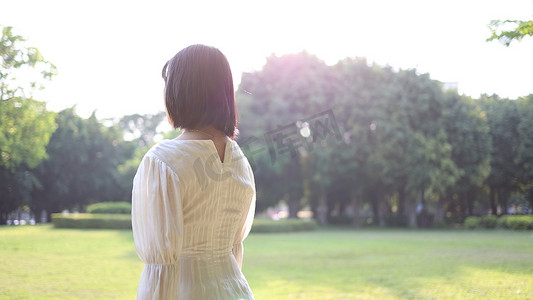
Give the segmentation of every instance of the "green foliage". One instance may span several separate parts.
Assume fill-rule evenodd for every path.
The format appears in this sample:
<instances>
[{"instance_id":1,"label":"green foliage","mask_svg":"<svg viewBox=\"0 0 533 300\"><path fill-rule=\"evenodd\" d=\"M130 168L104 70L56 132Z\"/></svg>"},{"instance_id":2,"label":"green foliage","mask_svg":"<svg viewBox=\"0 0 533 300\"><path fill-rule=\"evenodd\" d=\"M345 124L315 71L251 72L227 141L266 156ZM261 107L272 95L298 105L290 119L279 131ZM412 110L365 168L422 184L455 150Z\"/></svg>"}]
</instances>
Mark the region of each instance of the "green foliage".
<instances>
[{"instance_id":1,"label":"green foliage","mask_svg":"<svg viewBox=\"0 0 533 300\"><path fill-rule=\"evenodd\" d=\"M533 215L506 215L499 218L497 223L497 227L502 228L518 230L533 229Z\"/></svg>"},{"instance_id":2,"label":"green foliage","mask_svg":"<svg viewBox=\"0 0 533 300\"><path fill-rule=\"evenodd\" d=\"M270 57L262 70L243 74L241 84L236 94L240 118L241 135L238 141L255 171L258 212L283 201L289 205L289 217L295 217L302 206L309 205L316 218L322 221L360 224L372 219L372 226L415 226L430 222L443 225L445 219L462 221L477 209L497 211L498 206L505 213L515 199L521 199L521 208L533 205L533 95L514 100L484 95L477 99L459 95L456 91L444 91L441 83L415 70L394 70L390 67L370 64L363 58L347 58L330 67L308 52ZM130 201L133 176L142 157L152 144L165 114L129 115L107 127L93 115L88 119L81 119L72 107L61 112L56 117L57 130L50 136L54 129L53 116L45 111L43 105L23 97L22 89L2 81L3 94L14 95L0 104L0 222L5 213L22 204L29 204L35 213L43 209L53 213L65 209L80 209L96 201ZM13 35L10 30L4 30L4 40L6 75L23 64L48 70L46 78L54 74L53 69L35 49L12 48L23 39ZM327 128L314 127L311 117L324 112L332 112L334 117L328 120ZM291 141L273 135L283 126L292 131ZM310 122L310 136L305 137L299 132L305 122ZM417 204L424 204L424 213L417 216ZM164 133L163 138L174 138L178 131ZM350 214L349 207L366 214ZM480 226L486 226L482 217Z\"/></svg>"},{"instance_id":3,"label":"green foliage","mask_svg":"<svg viewBox=\"0 0 533 300\"><path fill-rule=\"evenodd\" d=\"M496 39L501 43L508 47L513 40L519 41L523 38L527 36L533 36L533 20L526 21L514 20L492 20L489 25L489 28L491 32L491 36L485 41L492 41ZM513 28L506 30L501 28L506 26L512 24Z\"/></svg>"},{"instance_id":4,"label":"green foliage","mask_svg":"<svg viewBox=\"0 0 533 300\"><path fill-rule=\"evenodd\" d=\"M65 215L61 213L54 213L52 216L52 222L56 228L71 228L86 229L90 228L103 229L131 229L131 215L127 214L86 214L82 213L76 214L69 214Z\"/></svg>"},{"instance_id":5,"label":"green foliage","mask_svg":"<svg viewBox=\"0 0 533 300\"><path fill-rule=\"evenodd\" d=\"M5 224L7 214L21 205L30 203L32 189L40 187L40 183L30 170L36 166L47 157L46 147L52 134L57 129L54 120L57 114L46 110L45 103L37 101L31 98L32 91L36 88L37 82L30 82L26 84L17 78L16 74L21 71L37 73L41 71L42 78L49 80L55 72L55 66L45 61L39 51L35 48L22 46L24 40L21 36L13 35L11 27L0 26L2 33L0 40L0 179L0 224Z\"/></svg>"},{"instance_id":6,"label":"green foliage","mask_svg":"<svg viewBox=\"0 0 533 300\"><path fill-rule=\"evenodd\" d=\"M533 215L511 215L507 217L506 222L506 226L511 229L518 230L533 229Z\"/></svg>"},{"instance_id":7,"label":"green foliage","mask_svg":"<svg viewBox=\"0 0 533 300\"><path fill-rule=\"evenodd\" d=\"M504 210L508 209L507 200L513 192L530 192L530 203L533 208L533 172L529 172L530 153L533 153L532 111L527 99L521 100L521 106L507 99L484 95L478 100L459 95L456 91L444 91L441 83L431 79L428 74L420 74L415 70L394 71L389 67L370 65L362 58L340 60L335 66L328 66L312 55L304 52L280 57L270 57L262 70L244 74L236 95L241 117L241 142L247 156L255 167L259 209L274 205L282 198L289 204L289 211L308 203L318 219L321 213L330 214L335 207L342 211L351 203L358 209L365 207L372 209L374 224L387 225L393 201L397 208L393 217L406 221L412 227L417 225L416 207L420 202L426 205L435 223L444 223L445 208L460 219L472 214L476 206L483 208L500 206ZM294 156L280 153L275 146L271 148L264 142L278 126L295 124L293 129L297 130L298 121L323 111L331 108L342 137L321 141L315 139L316 128L311 128L311 139L300 138L301 147ZM485 201L489 187L492 200L490 204Z\"/></svg>"},{"instance_id":8,"label":"green foliage","mask_svg":"<svg viewBox=\"0 0 533 300\"><path fill-rule=\"evenodd\" d=\"M408 224L408 222L405 216L403 215L401 215L397 214L399 215L394 215L388 216L385 220L386 225L390 227L406 227Z\"/></svg>"},{"instance_id":9,"label":"green foliage","mask_svg":"<svg viewBox=\"0 0 533 300\"><path fill-rule=\"evenodd\" d=\"M0 29L2 33L0 40L0 101L7 100L14 98L31 98L32 91L37 87L42 88L37 81L33 81L24 83L20 78L17 78L17 72L21 70L25 70L29 69L36 72L39 72L44 80L50 80L56 73L56 69L54 65L44 59L42 55L38 49L34 47L29 47L25 46L25 38L13 34L12 27L0 25Z\"/></svg>"},{"instance_id":10,"label":"green foliage","mask_svg":"<svg viewBox=\"0 0 533 300\"><path fill-rule=\"evenodd\" d=\"M132 206L130 202L101 202L99 203L95 203L87 206L87 213L98 214L131 214L131 208Z\"/></svg>"},{"instance_id":11,"label":"green foliage","mask_svg":"<svg viewBox=\"0 0 533 300\"><path fill-rule=\"evenodd\" d=\"M7 220L7 214L21 206L29 204L32 200L31 193L34 190L41 187L39 180L35 176L32 171L25 166L20 166L13 172L10 171L4 168L0 168L0 225L4 225Z\"/></svg>"},{"instance_id":12,"label":"green foliage","mask_svg":"<svg viewBox=\"0 0 533 300\"><path fill-rule=\"evenodd\" d=\"M156 114L147 114L143 115L137 114L123 116L118 123L118 126L126 136L126 140L133 140L137 146L142 147L147 147L151 146L154 142L154 138L157 133L157 128L166 117L166 112L163 111Z\"/></svg>"},{"instance_id":13,"label":"green foliage","mask_svg":"<svg viewBox=\"0 0 533 300\"><path fill-rule=\"evenodd\" d=\"M31 99L23 98L12 98L4 100L0 100L0 118L2 121L0 124L0 168L4 168L13 172L18 167L23 164L33 169L40 162L47 157L46 147L52 134L57 127L54 121L56 114L50 111L46 111L45 103Z\"/></svg>"},{"instance_id":14,"label":"green foliage","mask_svg":"<svg viewBox=\"0 0 533 300\"><path fill-rule=\"evenodd\" d=\"M497 226L498 218L497 216L493 215L483 215L485 216L481 216L480 226L484 228L494 228Z\"/></svg>"},{"instance_id":15,"label":"green foliage","mask_svg":"<svg viewBox=\"0 0 533 300\"><path fill-rule=\"evenodd\" d=\"M529 207L533 212L533 94L527 95L529 96L522 97L517 100L517 104L519 108L520 116L520 122L517 129L519 144L516 146L518 147L516 161L519 168L515 174L518 174L519 180L522 184L518 187L522 190L529 200Z\"/></svg>"},{"instance_id":16,"label":"green foliage","mask_svg":"<svg viewBox=\"0 0 533 300\"><path fill-rule=\"evenodd\" d=\"M258 233L269 233L282 232L305 231L311 231L317 229L317 225L316 221L312 220L294 219L276 220L262 219L255 219L252 227L251 232Z\"/></svg>"},{"instance_id":17,"label":"green foliage","mask_svg":"<svg viewBox=\"0 0 533 300\"><path fill-rule=\"evenodd\" d=\"M508 228L507 224L507 220L509 216L508 215L504 215L499 217L498 218L496 225L497 228Z\"/></svg>"},{"instance_id":18,"label":"green foliage","mask_svg":"<svg viewBox=\"0 0 533 300\"><path fill-rule=\"evenodd\" d=\"M445 99L445 104L447 108L444 113L443 125L445 126L447 135L447 140L452 148L451 158L461 171L458 181L458 190L464 190L471 186L481 186L490 173L490 155L492 147L489 131L490 130L486 115L473 99L461 96L453 92L447 92Z\"/></svg>"},{"instance_id":19,"label":"green foliage","mask_svg":"<svg viewBox=\"0 0 533 300\"><path fill-rule=\"evenodd\" d=\"M348 216L328 216L327 219L327 223L333 225L351 225L353 222L353 218Z\"/></svg>"},{"instance_id":20,"label":"green foliage","mask_svg":"<svg viewBox=\"0 0 533 300\"><path fill-rule=\"evenodd\" d=\"M19 69L24 68L37 73L41 65L48 69L41 72L44 79L50 79L55 72L55 67L44 60L38 49L21 45L24 40L21 36L13 35L11 27L0 26L2 33L0 40L0 120L2 120L0 124L0 168L4 168L14 172L17 167L24 163L31 168L35 167L42 159L46 158L46 146L56 127L54 123L55 113L46 111L46 105L29 97L36 83L32 82L28 88L14 74Z\"/></svg>"},{"instance_id":21,"label":"green foliage","mask_svg":"<svg viewBox=\"0 0 533 300\"><path fill-rule=\"evenodd\" d=\"M280 57L273 55L268 58L265 66L261 71L243 74L239 89L236 94L239 112L241 132L239 140L245 153L254 167L258 197L258 209L276 205L283 196L287 194L287 201L289 208L289 216L293 219L303 203L299 202L304 193L300 151L282 153L271 146L281 142L276 134L277 128L287 126L291 127L285 133L291 134L296 133L296 122L329 108L328 104L325 100L331 100L332 93L330 84L328 68L325 63L315 56L304 51L299 53ZM314 173L317 178L313 181L313 185L322 186L329 180L328 169L313 168ZM256 115L263 116L257 119Z\"/></svg>"},{"instance_id":22,"label":"green foliage","mask_svg":"<svg viewBox=\"0 0 533 300\"><path fill-rule=\"evenodd\" d=\"M474 216L470 216L465 219L464 224L465 227L470 229L477 228L498 228L518 230L522 230L533 229L533 215L506 215L498 217L491 215L487 215L480 217Z\"/></svg>"},{"instance_id":23,"label":"green foliage","mask_svg":"<svg viewBox=\"0 0 533 300\"><path fill-rule=\"evenodd\" d=\"M66 209L80 208L99 200L103 202L124 201L129 201L131 196L131 187L120 184L125 180L120 176L118 168L124 161L130 158L133 152L133 144L124 141L120 129L114 126L107 127L97 120L94 114L86 120L76 115L74 107L59 112L57 120L58 128L51 138L47 149L49 157L37 167L35 172L43 186L41 190L35 193L31 208L36 212L45 209L50 212L57 212Z\"/></svg>"},{"instance_id":24,"label":"green foliage","mask_svg":"<svg viewBox=\"0 0 533 300\"><path fill-rule=\"evenodd\" d=\"M519 161L520 142L521 138L518 129L522 123L528 121L521 118L519 102L505 98L501 98L496 95L490 96L482 95L478 102L486 114L489 127L489 133L492 145L491 149L490 164L491 169L488 177L485 183L490 187L492 195L489 199L496 198L498 203L491 200L490 207L491 205L492 214L496 214L496 205L499 204L503 211L507 211L509 195L513 191L517 191L520 187L520 183L527 182L527 178L523 176L523 162ZM533 146L526 151L529 152L533 151Z\"/></svg>"},{"instance_id":25,"label":"green foliage","mask_svg":"<svg viewBox=\"0 0 533 300\"><path fill-rule=\"evenodd\" d=\"M469 216L465 219L464 223L465 227L469 229L479 228L481 222L481 218L476 216Z\"/></svg>"}]
</instances>

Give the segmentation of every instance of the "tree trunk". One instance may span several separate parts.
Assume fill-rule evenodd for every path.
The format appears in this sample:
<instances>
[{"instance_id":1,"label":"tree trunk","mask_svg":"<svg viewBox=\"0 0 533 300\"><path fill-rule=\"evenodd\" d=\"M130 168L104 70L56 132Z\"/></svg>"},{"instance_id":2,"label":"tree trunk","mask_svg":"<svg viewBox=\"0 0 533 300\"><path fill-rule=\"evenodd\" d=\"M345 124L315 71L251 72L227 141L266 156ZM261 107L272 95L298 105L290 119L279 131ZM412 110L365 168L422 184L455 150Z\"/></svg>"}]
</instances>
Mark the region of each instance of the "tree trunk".
<instances>
[{"instance_id":1,"label":"tree trunk","mask_svg":"<svg viewBox=\"0 0 533 300\"><path fill-rule=\"evenodd\" d=\"M418 227L416 215L416 207L417 203L420 203L422 196L423 191L417 191L416 194L416 200L410 199L406 202L408 225L411 228L416 228Z\"/></svg>"},{"instance_id":2,"label":"tree trunk","mask_svg":"<svg viewBox=\"0 0 533 300\"><path fill-rule=\"evenodd\" d=\"M438 226L443 224L444 223L445 211L444 207L445 201L449 200L448 194L449 195L450 194L448 191L444 197L440 195L439 194L438 199L435 211L434 220L434 226Z\"/></svg>"},{"instance_id":3,"label":"tree trunk","mask_svg":"<svg viewBox=\"0 0 533 300\"><path fill-rule=\"evenodd\" d=\"M373 222L374 225L379 225L380 223L380 215L381 217L380 208L380 197L377 191L375 189L372 193L372 202Z\"/></svg>"},{"instance_id":4,"label":"tree trunk","mask_svg":"<svg viewBox=\"0 0 533 300\"><path fill-rule=\"evenodd\" d=\"M373 220L373 224L376 225L377 225L379 220L379 216L378 199L373 198L372 201L372 206Z\"/></svg>"},{"instance_id":5,"label":"tree trunk","mask_svg":"<svg viewBox=\"0 0 533 300\"><path fill-rule=\"evenodd\" d=\"M352 223L353 227L357 228L361 225L360 214L360 206L359 199L357 195L357 192L355 188L351 188L351 193L350 198L351 196L351 202L353 210L353 218Z\"/></svg>"},{"instance_id":6,"label":"tree trunk","mask_svg":"<svg viewBox=\"0 0 533 300\"><path fill-rule=\"evenodd\" d=\"M406 216L405 215L405 190L403 187L399 189L398 194L398 210L397 212L400 217Z\"/></svg>"},{"instance_id":7,"label":"tree trunk","mask_svg":"<svg viewBox=\"0 0 533 300\"><path fill-rule=\"evenodd\" d=\"M378 210L378 214L379 218L378 219L378 223L379 227L385 227L385 221L384 214L387 208L386 206L385 199L384 195L381 193L379 193L378 198L379 196Z\"/></svg>"},{"instance_id":8,"label":"tree trunk","mask_svg":"<svg viewBox=\"0 0 533 300\"><path fill-rule=\"evenodd\" d=\"M333 213L334 208L335 210L337 203L334 201L337 199L333 199L330 197L328 197L328 192L326 191L324 196L325 198L324 202L325 204L326 212L326 216L331 216Z\"/></svg>"},{"instance_id":9,"label":"tree trunk","mask_svg":"<svg viewBox=\"0 0 533 300\"><path fill-rule=\"evenodd\" d=\"M324 187L320 187L319 198L319 203L317 209L317 221L321 224L327 224L328 208L326 196L326 192Z\"/></svg>"},{"instance_id":10,"label":"tree trunk","mask_svg":"<svg viewBox=\"0 0 533 300\"><path fill-rule=\"evenodd\" d=\"M289 215L288 217L291 218L298 218L297 214L299 209L299 200L294 193L289 193L288 205Z\"/></svg>"},{"instance_id":11,"label":"tree trunk","mask_svg":"<svg viewBox=\"0 0 533 300\"><path fill-rule=\"evenodd\" d=\"M461 210L461 216L464 217L467 215L467 202L466 198L467 198L466 192L460 192L458 193L459 197L459 201Z\"/></svg>"},{"instance_id":12,"label":"tree trunk","mask_svg":"<svg viewBox=\"0 0 533 300\"><path fill-rule=\"evenodd\" d=\"M340 201L339 206L339 216L346 216L346 208L348 203L345 201Z\"/></svg>"},{"instance_id":13,"label":"tree trunk","mask_svg":"<svg viewBox=\"0 0 533 300\"><path fill-rule=\"evenodd\" d=\"M471 216L473 215L474 197L474 191L471 189L469 189L466 193L466 199L467 205L468 215Z\"/></svg>"},{"instance_id":14,"label":"tree trunk","mask_svg":"<svg viewBox=\"0 0 533 300\"><path fill-rule=\"evenodd\" d=\"M298 218L297 214L300 208L300 201L302 196L300 183L301 177L301 168L299 164L299 160L295 159L291 161L291 162L286 171L286 180L288 180L288 200L289 218Z\"/></svg>"},{"instance_id":15,"label":"tree trunk","mask_svg":"<svg viewBox=\"0 0 533 300\"><path fill-rule=\"evenodd\" d=\"M7 222L7 213L5 213L0 211L0 225L5 225Z\"/></svg>"},{"instance_id":16,"label":"tree trunk","mask_svg":"<svg viewBox=\"0 0 533 300\"><path fill-rule=\"evenodd\" d=\"M47 210L46 212L47 216L47 220L49 223L52 222L52 213L51 209L50 211Z\"/></svg>"},{"instance_id":17,"label":"tree trunk","mask_svg":"<svg viewBox=\"0 0 533 300\"><path fill-rule=\"evenodd\" d=\"M318 204L315 205L312 201L310 206L313 218L317 221L318 221Z\"/></svg>"},{"instance_id":18,"label":"tree trunk","mask_svg":"<svg viewBox=\"0 0 533 300\"><path fill-rule=\"evenodd\" d=\"M423 192L422 194L422 198L420 203L422 204L422 210L420 211L419 218L419 227L427 228L430 226L429 221L429 214L427 205L425 200L423 197Z\"/></svg>"},{"instance_id":19,"label":"tree trunk","mask_svg":"<svg viewBox=\"0 0 533 300\"><path fill-rule=\"evenodd\" d=\"M507 210L509 207L509 199L511 195L511 194L510 190L506 190L508 189L504 190L503 191L503 199L502 204L504 208L505 214L507 214Z\"/></svg>"},{"instance_id":20,"label":"tree trunk","mask_svg":"<svg viewBox=\"0 0 533 300\"><path fill-rule=\"evenodd\" d=\"M492 186L490 186L490 192L489 197L490 201L491 213L493 215L497 215L497 209L495 195L496 197L496 189Z\"/></svg>"},{"instance_id":21,"label":"tree trunk","mask_svg":"<svg viewBox=\"0 0 533 300\"><path fill-rule=\"evenodd\" d=\"M530 187L529 200L529 213L532 214L533 214L533 186L531 189Z\"/></svg>"},{"instance_id":22,"label":"tree trunk","mask_svg":"<svg viewBox=\"0 0 533 300\"><path fill-rule=\"evenodd\" d=\"M499 193L498 198L498 199L501 205L502 213L504 215L508 214L508 202L509 194L508 190L504 189ZM501 195L501 199L500 197Z\"/></svg>"}]
</instances>

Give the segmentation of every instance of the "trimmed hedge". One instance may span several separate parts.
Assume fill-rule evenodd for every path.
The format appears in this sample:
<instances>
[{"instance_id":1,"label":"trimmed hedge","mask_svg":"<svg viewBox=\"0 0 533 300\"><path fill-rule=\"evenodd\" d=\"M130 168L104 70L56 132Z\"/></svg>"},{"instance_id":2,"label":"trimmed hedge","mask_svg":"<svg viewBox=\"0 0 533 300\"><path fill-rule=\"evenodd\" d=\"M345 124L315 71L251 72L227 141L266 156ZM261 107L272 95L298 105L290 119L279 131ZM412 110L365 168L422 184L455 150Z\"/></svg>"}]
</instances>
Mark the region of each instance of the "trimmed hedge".
<instances>
[{"instance_id":1,"label":"trimmed hedge","mask_svg":"<svg viewBox=\"0 0 533 300\"><path fill-rule=\"evenodd\" d=\"M86 213L70 214L54 213L56 214L52 214L52 222L56 228L75 228L82 229L86 228L109 229L131 229L131 215L121 214L90 214Z\"/></svg>"},{"instance_id":2,"label":"trimmed hedge","mask_svg":"<svg viewBox=\"0 0 533 300\"><path fill-rule=\"evenodd\" d=\"M481 218L476 216L470 216L466 218L464 222L464 226L469 229L471 229L478 228L480 224L481 220Z\"/></svg>"},{"instance_id":3,"label":"trimmed hedge","mask_svg":"<svg viewBox=\"0 0 533 300\"><path fill-rule=\"evenodd\" d=\"M484 228L494 228L497 226L498 218L497 216L493 215L485 215L481 217L479 225Z\"/></svg>"},{"instance_id":4,"label":"trimmed hedge","mask_svg":"<svg viewBox=\"0 0 533 300\"><path fill-rule=\"evenodd\" d=\"M131 214L131 203L127 202L99 202L101 203L96 203L92 204L87 207L87 213L98 214Z\"/></svg>"},{"instance_id":5,"label":"trimmed hedge","mask_svg":"<svg viewBox=\"0 0 533 300\"><path fill-rule=\"evenodd\" d=\"M507 217L509 216L502 216L497 219L497 223L496 227L501 228L507 228Z\"/></svg>"},{"instance_id":6,"label":"trimmed hedge","mask_svg":"<svg viewBox=\"0 0 533 300\"><path fill-rule=\"evenodd\" d=\"M499 217L492 215L487 215L480 217L474 216L470 216L465 219L464 224L465 227L470 229L479 228L501 228L519 230L529 230L533 229L533 215L506 215Z\"/></svg>"},{"instance_id":7,"label":"trimmed hedge","mask_svg":"<svg viewBox=\"0 0 533 300\"><path fill-rule=\"evenodd\" d=\"M131 229L131 215L119 214L92 214L86 213L68 214L56 213L52 215L52 222L56 228L99 229ZM299 231L309 231L316 230L318 226L315 220L291 219L280 220L260 219L259 218L254 220L251 232L258 233L290 232Z\"/></svg>"},{"instance_id":8,"label":"trimmed hedge","mask_svg":"<svg viewBox=\"0 0 533 300\"><path fill-rule=\"evenodd\" d=\"M502 216L499 221L500 221L498 225L503 228L505 228L519 230L533 229L533 215L509 215L505 216Z\"/></svg>"},{"instance_id":9,"label":"trimmed hedge","mask_svg":"<svg viewBox=\"0 0 533 300\"><path fill-rule=\"evenodd\" d=\"M251 232L258 233L266 233L283 232L306 231L311 231L317 229L317 224L315 220L293 219L273 220L267 219L254 219L253 226L252 224Z\"/></svg>"}]
</instances>

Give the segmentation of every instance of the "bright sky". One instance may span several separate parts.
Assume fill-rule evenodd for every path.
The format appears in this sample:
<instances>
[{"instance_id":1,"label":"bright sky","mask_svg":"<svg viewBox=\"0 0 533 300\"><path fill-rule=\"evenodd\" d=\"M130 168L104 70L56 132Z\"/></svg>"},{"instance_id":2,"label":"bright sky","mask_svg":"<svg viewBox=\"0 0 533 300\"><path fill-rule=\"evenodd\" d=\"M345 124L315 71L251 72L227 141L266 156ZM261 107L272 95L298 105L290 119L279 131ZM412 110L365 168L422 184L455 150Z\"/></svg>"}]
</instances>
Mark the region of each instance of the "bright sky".
<instances>
[{"instance_id":1,"label":"bright sky","mask_svg":"<svg viewBox=\"0 0 533 300\"><path fill-rule=\"evenodd\" d=\"M261 69L267 57L273 53L279 55L306 50L332 65L344 57L366 57L369 61L398 68L416 68L423 73L428 72L434 80L459 82L459 92L476 97L481 93L496 93L501 96L513 98L533 93L532 69L533 38L528 38L507 48L497 42L484 42L489 35L487 24L493 19L533 19L533 0L510 0L469 1L461 0L431 1L296 1L292 0L246 1L81 1L54 1L0 0L0 24L14 27L14 32L27 38L29 45L39 48L45 57L57 66L59 74L35 98L47 102L49 109L58 111L76 104L78 113L85 118L95 109L98 118L118 117L135 113L152 113L163 110L161 69L165 62L181 49L193 43L202 43L216 46L225 53L232 67L237 89L242 72Z\"/></svg>"}]
</instances>

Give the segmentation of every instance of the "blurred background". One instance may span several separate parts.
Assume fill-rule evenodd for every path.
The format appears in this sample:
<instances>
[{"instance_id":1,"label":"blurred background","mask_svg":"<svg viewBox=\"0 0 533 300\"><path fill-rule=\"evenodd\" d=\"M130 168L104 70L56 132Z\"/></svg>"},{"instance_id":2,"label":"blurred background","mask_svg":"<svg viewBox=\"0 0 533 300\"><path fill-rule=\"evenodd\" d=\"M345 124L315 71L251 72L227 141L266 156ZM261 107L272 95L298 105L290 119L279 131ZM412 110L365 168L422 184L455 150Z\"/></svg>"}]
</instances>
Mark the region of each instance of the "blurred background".
<instances>
[{"instance_id":1,"label":"blurred background","mask_svg":"<svg viewBox=\"0 0 533 300\"><path fill-rule=\"evenodd\" d=\"M132 180L141 157L155 142L179 135L168 126L163 110L161 68L177 51L194 42L218 46L227 56L233 68L241 134L238 141L255 170L258 193L257 213L267 212L271 218L306 216L324 223L388 226L439 226L462 222L466 216L489 214L528 214L533 206L533 86L529 78L533 67L530 53L533 41L512 36L487 41L492 35L516 28L518 23L499 24L493 20L528 20L533 7L532 1L436 2L415 1L331 2L271 1L267 4L234 3L114 2L19 1L2 3L2 86L0 223L19 221L21 211L33 222L49 221L51 213L67 210L84 212L89 203L109 201L130 201Z\"/></svg>"}]
</instances>

